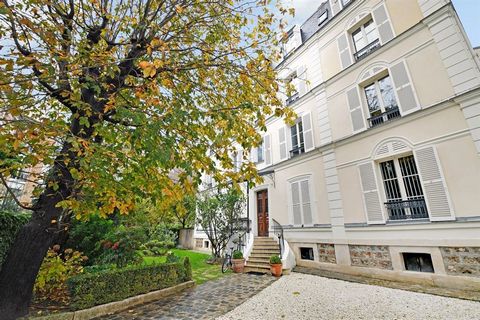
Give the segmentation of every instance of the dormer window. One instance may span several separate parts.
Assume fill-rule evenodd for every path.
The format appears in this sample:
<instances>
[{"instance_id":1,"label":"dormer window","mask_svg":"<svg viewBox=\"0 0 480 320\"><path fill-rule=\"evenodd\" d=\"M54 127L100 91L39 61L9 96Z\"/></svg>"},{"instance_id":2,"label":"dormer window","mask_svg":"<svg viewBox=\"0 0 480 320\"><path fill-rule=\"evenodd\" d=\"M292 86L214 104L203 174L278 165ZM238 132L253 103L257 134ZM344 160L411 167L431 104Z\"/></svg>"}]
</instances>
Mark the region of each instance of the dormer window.
<instances>
[{"instance_id":1,"label":"dormer window","mask_svg":"<svg viewBox=\"0 0 480 320\"><path fill-rule=\"evenodd\" d=\"M283 41L282 48L282 53L284 58L292 52L302 44L302 42L300 28L298 25L296 25L288 31Z\"/></svg>"},{"instance_id":2,"label":"dormer window","mask_svg":"<svg viewBox=\"0 0 480 320\"><path fill-rule=\"evenodd\" d=\"M324 23L328 18L328 10L326 10L319 16L318 21L318 25L320 25Z\"/></svg>"}]
</instances>

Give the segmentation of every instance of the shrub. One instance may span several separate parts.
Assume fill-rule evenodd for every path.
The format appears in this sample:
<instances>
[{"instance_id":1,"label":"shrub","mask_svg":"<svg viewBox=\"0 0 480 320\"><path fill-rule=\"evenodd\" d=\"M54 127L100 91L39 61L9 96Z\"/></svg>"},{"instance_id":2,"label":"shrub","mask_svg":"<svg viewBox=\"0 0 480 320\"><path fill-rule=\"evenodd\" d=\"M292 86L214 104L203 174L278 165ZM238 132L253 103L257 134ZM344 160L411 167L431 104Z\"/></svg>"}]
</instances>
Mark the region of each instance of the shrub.
<instances>
[{"instance_id":1,"label":"shrub","mask_svg":"<svg viewBox=\"0 0 480 320\"><path fill-rule=\"evenodd\" d=\"M168 252L166 258L166 263L175 263L179 261L180 261L180 257L176 256L173 252Z\"/></svg>"},{"instance_id":2,"label":"shrub","mask_svg":"<svg viewBox=\"0 0 480 320\"><path fill-rule=\"evenodd\" d=\"M34 288L35 298L41 301L47 300L57 302L64 303L68 303L68 292L66 284L67 279L83 272L82 264L88 259L80 252L70 249L66 249L63 254L63 258L55 249L59 249L59 246L54 246L54 249L49 249L45 258L44 259L37 276Z\"/></svg>"},{"instance_id":3,"label":"shrub","mask_svg":"<svg viewBox=\"0 0 480 320\"><path fill-rule=\"evenodd\" d=\"M192 273L192 269L190 261L188 257L185 257L184 260L185 279L185 281L191 281L193 277Z\"/></svg>"},{"instance_id":4,"label":"shrub","mask_svg":"<svg viewBox=\"0 0 480 320\"><path fill-rule=\"evenodd\" d=\"M141 249L143 254L147 256L162 256L166 254L168 250L174 247L174 242L169 243L171 242L166 243L161 241L155 240L151 240L141 245L140 248Z\"/></svg>"},{"instance_id":5,"label":"shrub","mask_svg":"<svg viewBox=\"0 0 480 320\"><path fill-rule=\"evenodd\" d=\"M98 216L92 216L89 221L83 221L75 220L73 221L69 232L69 236L66 247L82 252L89 257L87 264L91 265L97 262L104 250L100 243L104 239L106 235L114 231L115 227L114 222L109 219L104 219Z\"/></svg>"},{"instance_id":6,"label":"shrub","mask_svg":"<svg viewBox=\"0 0 480 320\"><path fill-rule=\"evenodd\" d=\"M191 267L188 259L182 262L167 264L132 266L126 268L100 271L96 273L84 274L70 278L67 283L71 300L71 307L77 310L124 299L133 296L170 287L186 281L191 280Z\"/></svg>"},{"instance_id":7,"label":"shrub","mask_svg":"<svg viewBox=\"0 0 480 320\"><path fill-rule=\"evenodd\" d=\"M3 263L14 240L17 233L23 225L27 223L31 216L27 214L23 214L1 211L0 212L0 270Z\"/></svg>"},{"instance_id":8,"label":"shrub","mask_svg":"<svg viewBox=\"0 0 480 320\"><path fill-rule=\"evenodd\" d=\"M163 224L159 224L149 231L149 239L155 240L161 242L165 247L172 248L174 247L177 240L177 233L174 231L170 229L165 225Z\"/></svg>"},{"instance_id":9,"label":"shrub","mask_svg":"<svg viewBox=\"0 0 480 320\"><path fill-rule=\"evenodd\" d=\"M237 250L236 249L233 253L232 258L235 259L243 259L243 253L241 251Z\"/></svg>"},{"instance_id":10,"label":"shrub","mask_svg":"<svg viewBox=\"0 0 480 320\"><path fill-rule=\"evenodd\" d=\"M107 235L105 240L101 241L100 244L103 248L103 252L96 262L103 264L115 264L118 268L122 268L130 264L135 264L141 262L142 258L137 251L140 247L140 243L144 240L144 232L139 228L125 228L124 226L120 226L112 232Z\"/></svg>"},{"instance_id":11,"label":"shrub","mask_svg":"<svg viewBox=\"0 0 480 320\"><path fill-rule=\"evenodd\" d=\"M270 258L270 264L281 264L282 262L281 263L281 258L277 255L272 255Z\"/></svg>"}]
</instances>

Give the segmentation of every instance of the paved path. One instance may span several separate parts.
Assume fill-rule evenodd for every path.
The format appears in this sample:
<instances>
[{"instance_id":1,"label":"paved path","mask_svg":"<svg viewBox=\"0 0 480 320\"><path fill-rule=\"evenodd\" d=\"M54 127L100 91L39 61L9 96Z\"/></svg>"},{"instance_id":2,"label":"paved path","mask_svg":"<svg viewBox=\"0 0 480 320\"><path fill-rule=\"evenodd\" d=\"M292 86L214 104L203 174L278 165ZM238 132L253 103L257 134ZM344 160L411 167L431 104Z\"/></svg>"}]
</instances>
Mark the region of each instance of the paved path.
<instances>
[{"instance_id":1,"label":"paved path","mask_svg":"<svg viewBox=\"0 0 480 320\"><path fill-rule=\"evenodd\" d=\"M179 294L146 304L112 315L102 317L97 319L113 320L134 319L142 320L147 319L213 319L230 311L274 282L275 278L271 276L263 275L237 274L233 274L217 280L207 282L203 284L187 290Z\"/></svg>"},{"instance_id":2,"label":"paved path","mask_svg":"<svg viewBox=\"0 0 480 320\"><path fill-rule=\"evenodd\" d=\"M294 273L283 277L232 311L216 319L221 320L247 319L252 320L271 320L284 319L289 320L326 319L330 320L343 319L426 319L470 320L480 319L480 302L463 300L370 285L349 282L305 274Z\"/></svg>"}]
</instances>

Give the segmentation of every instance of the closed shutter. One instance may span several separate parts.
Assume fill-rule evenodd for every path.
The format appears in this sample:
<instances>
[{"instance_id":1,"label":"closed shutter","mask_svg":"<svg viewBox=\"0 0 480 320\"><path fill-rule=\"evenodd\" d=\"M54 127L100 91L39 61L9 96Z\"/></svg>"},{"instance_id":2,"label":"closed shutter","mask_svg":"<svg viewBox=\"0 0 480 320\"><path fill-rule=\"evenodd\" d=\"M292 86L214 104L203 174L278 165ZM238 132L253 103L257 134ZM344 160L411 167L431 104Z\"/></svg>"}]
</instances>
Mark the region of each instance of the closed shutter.
<instances>
[{"instance_id":1,"label":"closed shutter","mask_svg":"<svg viewBox=\"0 0 480 320\"><path fill-rule=\"evenodd\" d=\"M302 65L297 68L296 73L297 75L296 88L300 97L307 93L306 80L306 70L305 66Z\"/></svg>"},{"instance_id":2,"label":"closed shutter","mask_svg":"<svg viewBox=\"0 0 480 320\"><path fill-rule=\"evenodd\" d=\"M293 182L295 183L291 183L291 195L292 203L293 223L295 225L300 225L302 224L301 213L302 207L301 209L300 192L300 183L298 182Z\"/></svg>"},{"instance_id":3,"label":"closed shutter","mask_svg":"<svg viewBox=\"0 0 480 320\"><path fill-rule=\"evenodd\" d=\"M361 104L360 99L358 92L357 87L355 87L350 89L346 92L347 100L349 107L352 124L353 130L355 132L365 129L365 123Z\"/></svg>"},{"instance_id":4,"label":"closed shutter","mask_svg":"<svg viewBox=\"0 0 480 320\"><path fill-rule=\"evenodd\" d=\"M308 113L302 116L302 118L303 131L305 152L307 152L314 149L315 145L314 144L314 138L313 133L312 120L311 113Z\"/></svg>"},{"instance_id":5,"label":"closed shutter","mask_svg":"<svg viewBox=\"0 0 480 320\"><path fill-rule=\"evenodd\" d=\"M267 166L272 164L272 160L271 145L271 137L269 134L264 136L265 162L265 163Z\"/></svg>"},{"instance_id":6,"label":"closed shutter","mask_svg":"<svg viewBox=\"0 0 480 320\"><path fill-rule=\"evenodd\" d=\"M343 33L337 40L340 58L343 70L352 64L352 55L350 51L350 47L348 41L347 35Z\"/></svg>"},{"instance_id":7,"label":"closed shutter","mask_svg":"<svg viewBox=\"0 0 480 320\"><path fill-rule=\"evenodd\" d=\"M304 180L300 182L301 196L302 207L303 219L303 224L307 225L311 225L312 223L312 216L311 203L309 186L309 182L308 180Z\"/></svg>"},{"instance_id":8,"label":"closed shutter","mask_svg":"<svg viewBox=\"0 0 480 320\"><path fill-rule=\"evenodd\" d=\"M399 106L402 115L405 115L419 109L419 105L417 102L414 91L413 86L409 79L408 72L406 65L404 61L403 61L394 65L390 68L390 72L392 77L395 89L397 94Z\"/></svg>"},{"instance_id":9,"label":"closed shutter","mask_svg":"<svg viewBox=\"0 0 480 320\"><path fill-rule=\"evenodd\" d=\"M383 4L373 10L373 17L377 26L377 29L379 34L380 40L382 45L394 38L394 34L393 31L392 26L388 17L387 11L385 5Z\"/></svg>"},{"instance_id":10,"label":"closed shutter","mask_svg":"<svg viewBox=\"0 0 480 320\"><path fill-rule=\"evenodd\" d=\"M258 163L258 158L259 160L258 153L258 148L254 147L255 148L252 148L250 155L250 161L254 163Z\"/></svg>"},{"instance_id":11,"label":"closed shutter","mask_svg":"<svg viewBox=\"0 0 480 320\"><path fill-rule=\"evenodd\" d=\"M280 159L283 160L287 158L287 148L286 133L286 129L287 128L283 127L279 129L279 145L280 155Z\"/></svg>"},{"instance_id":12,"label":"closed shutter","mask_svg":"<svg viewBox=\"0 0 480 320\"><path fill-rule=\"evenodd\" d=\"M359 165L359 169L361 181L365 207L367 216L368 223L373 224L386 223L383 215L381 202L380 199L374 170L373 163L367 163L365 164Z\"/></svg>"},{"instance_id":13,"label":"closed shutter","mask_svg":"<svg viewBox=\"0 0 480 320\"><path fill-rule=\"evenodd\" d=\"M429 216L431 221L437 221L454 220L454 214L449 200L448 191L443 177L441 171L441 167L435 148L430 146L415 151L415 157L421 178L426 199Z\"/></svg>"}]
</instances>

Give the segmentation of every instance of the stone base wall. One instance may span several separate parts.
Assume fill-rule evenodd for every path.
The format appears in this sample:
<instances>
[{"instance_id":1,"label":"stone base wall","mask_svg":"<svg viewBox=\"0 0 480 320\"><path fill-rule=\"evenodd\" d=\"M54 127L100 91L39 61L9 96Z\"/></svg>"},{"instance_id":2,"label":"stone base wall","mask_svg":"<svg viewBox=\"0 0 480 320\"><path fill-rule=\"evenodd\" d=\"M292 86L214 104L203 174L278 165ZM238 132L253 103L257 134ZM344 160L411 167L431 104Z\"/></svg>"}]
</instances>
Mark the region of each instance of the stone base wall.
<instances>
[{"instance_id":1,"label":"stone base wall","mask_svg":"<svg viewBox=\"0 0 480 320\"><path fill-rule=\"evenodd\" d=\"M351 265L356 266L376 268L384 269L393 270L391 258L388 247L387 246L363 245L349 245L349 248L351 260Z\"/></svg>"},{"instance_id":2,"label":"stone base wall","mask_svg":"<svg viewBox=\"0 0 480 320\"><path fill-rule=\"evenodd\" d=\"M317 245L318 247L318 254L319 262L330 263L336 263L335 247L334 244L328 244L322 243Z\"/></svg>"},{"instance_id":3,"label":"stone base wall","mask_svg":"<svg viewBox=\"0 0 480 320\"><path fill-rule=\"evenodd\" d=\"M440 247L445 268L447 273L452 275L469 276L473 276L480 277L480 247Z\"/></svg>"}]
</instances>

